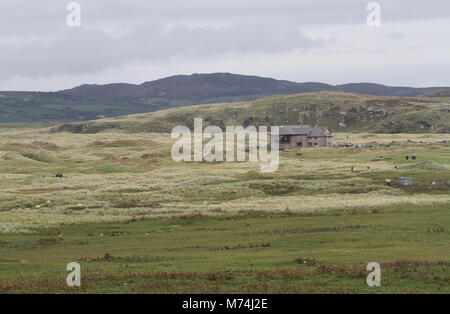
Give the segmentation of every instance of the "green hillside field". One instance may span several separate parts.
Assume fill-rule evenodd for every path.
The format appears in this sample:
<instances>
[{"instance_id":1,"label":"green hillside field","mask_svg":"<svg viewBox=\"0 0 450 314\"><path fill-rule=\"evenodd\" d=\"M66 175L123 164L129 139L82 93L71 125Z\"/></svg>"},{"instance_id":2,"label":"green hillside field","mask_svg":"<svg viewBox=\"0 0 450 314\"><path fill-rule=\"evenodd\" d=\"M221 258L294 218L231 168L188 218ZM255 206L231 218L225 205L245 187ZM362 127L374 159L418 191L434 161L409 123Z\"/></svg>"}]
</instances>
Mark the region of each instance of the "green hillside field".
<instances>
[{"instance_id":1,"label":"green hillside field","mask_svg":"<svg viewBox=\"0 0 450 314\"><path fill-rule=\"evenodd\" d=\"M194 118L203 118L205 125L216 125L224 129L228 125L241 125L246 126L304 124L326 126L335 132L409 133L450 133L450 102L447 98L393 97L368 96L338 92L317 92L283 96L272 96L253 101L181 107L149 113L85 122L63 124L52 129L53 132L92 133L107 131L134 133L139 132L170 132L174 126L185 125L192 128Z\"/></svg>"}]
</instances>

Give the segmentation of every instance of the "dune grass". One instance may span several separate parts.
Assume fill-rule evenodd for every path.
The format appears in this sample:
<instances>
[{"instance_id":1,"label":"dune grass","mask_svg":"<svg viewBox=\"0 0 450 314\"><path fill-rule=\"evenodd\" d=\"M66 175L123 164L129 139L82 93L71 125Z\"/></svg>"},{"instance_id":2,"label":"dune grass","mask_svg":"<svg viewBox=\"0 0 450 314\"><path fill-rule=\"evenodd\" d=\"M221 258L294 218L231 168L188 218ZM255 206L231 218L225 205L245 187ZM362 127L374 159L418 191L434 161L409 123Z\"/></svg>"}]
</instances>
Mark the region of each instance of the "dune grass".
<instances>
[{"instance_id":1,"label":"dune grass","mask_svg":"<svg viewBox=\"0 0 450 314\"><path fill-rule=\"evenodd\" d=\"M173 162L170 156L171 141L169 133L135 134L111 133L85 134L49 133L44 129L18 129L0 130L0 292L150 292L154 293L179 292L273 292L277 293L290 292L448 292L449 258L448 254L450 194L450 147L442 140L450 141L449 134L364 134L352 135L360 143L378 142L382 146L371 148L324 148L282 152L279 172L260 174L258 163L242 162L237 163ZM81 263L86 285L75 291L65 287L65 265L73 260ZM365 286L365 265L373 260L383 265L383 286L377 290ZM387 185L387 181L398 177L413 177L414 186ZM345 142L348 134L337 134L335 139ZM404 158L413 153L418 157L415 161ZM55 173L63 173L63 178L56 178Z\"/></svg>"}]
</instances>

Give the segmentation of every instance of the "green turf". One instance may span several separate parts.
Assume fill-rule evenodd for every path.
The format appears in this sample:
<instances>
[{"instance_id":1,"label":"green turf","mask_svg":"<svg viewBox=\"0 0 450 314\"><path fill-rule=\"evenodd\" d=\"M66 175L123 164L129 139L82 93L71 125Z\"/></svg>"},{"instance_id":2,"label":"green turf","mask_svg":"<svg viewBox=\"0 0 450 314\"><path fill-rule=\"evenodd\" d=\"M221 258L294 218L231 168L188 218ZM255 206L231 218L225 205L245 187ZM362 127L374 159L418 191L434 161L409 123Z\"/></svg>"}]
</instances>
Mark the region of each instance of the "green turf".
<instances>
[{"instance_id":1,"label":"green turf","mask_svg":"<svg viewBox=\"0 0 450 314\"><path fill-rule=\"evenodd\" d=\"M442 205L432 209L428 206L412 206L381 208L377 210L299 214L274 214L262 212L253 212L220 217L207 217L199 214L152 219L135 219L122 223L88 224L41 230L34 234L17 234L3 235L0 244L1 292L45 292L54 293L65 291L66 264L77 260L82 266L83 285L72 292L175 292L237 292L241 293L290 292L347 292L364 293L449 292L449 223L448 206ZM365 282L368 271L363 267L374 260L382 265L382 287L368 288Z\"/></svg>"}]
</instances>

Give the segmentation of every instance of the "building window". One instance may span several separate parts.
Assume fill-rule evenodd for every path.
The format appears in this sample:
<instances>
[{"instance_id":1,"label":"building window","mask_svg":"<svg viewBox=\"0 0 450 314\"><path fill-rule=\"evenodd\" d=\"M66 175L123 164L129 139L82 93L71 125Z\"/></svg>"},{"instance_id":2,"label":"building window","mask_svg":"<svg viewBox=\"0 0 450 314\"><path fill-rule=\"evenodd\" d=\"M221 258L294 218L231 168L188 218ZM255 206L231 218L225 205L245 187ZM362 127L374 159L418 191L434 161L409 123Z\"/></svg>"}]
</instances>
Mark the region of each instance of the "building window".
<instances>
[{"instance_id":1,"label":"building window","mask_svg":"<svg viewBox=\"0 0 450 314\"><path fill-rule=\"evenodd\" d=\"M312 147L312 142L308 142L308 146Z\"/></svg>"},{"instance_id":2,"label":"building window","mask_svg":"<svg viewBox=\"0 0 450 314\"><path fill-rule=\"evenodd\" d=\"M286 136L281 136L281 141L280 139L281 144L289 144L290 142L290 136L284 135Z\"/></svg>"},{"instance_id":3,"label":"building window","mask_svg":"<svg viewBox=\"0 0 450 314\"><path fill-rule=\"evenodd\" d=\"M297 147L303 147L303 142L297 142Z\"/></svg>"}]
</instances>

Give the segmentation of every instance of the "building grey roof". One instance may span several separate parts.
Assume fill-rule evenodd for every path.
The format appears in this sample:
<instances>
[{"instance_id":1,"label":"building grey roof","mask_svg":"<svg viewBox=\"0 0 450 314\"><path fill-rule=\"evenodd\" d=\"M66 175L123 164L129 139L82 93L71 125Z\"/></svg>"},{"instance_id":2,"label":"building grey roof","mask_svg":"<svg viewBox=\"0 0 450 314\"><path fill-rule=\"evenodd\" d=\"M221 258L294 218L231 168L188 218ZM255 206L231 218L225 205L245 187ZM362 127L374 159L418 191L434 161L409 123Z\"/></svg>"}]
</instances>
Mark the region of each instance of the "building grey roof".
<instances>
[{"instance_id":1,"label":"building grey roof","mask_svg":"<svg viewBox=\"0 0 450 314\"><path fill-rule=\"evenodd\" d=\"M287 125L283 126L279 126L279 135L307 135L310 137L331 137L333 136L329 130L325 127L312 127L308 125Z\"/></svg>"},{"instance_id":2,"label":"building grey roof","mask_svg":"<svg viewBox=\"0 0 450 314\"><path fill-rule=\"evenodd\" d=\"M329 137L333 135L329 132L328 128L324 127L313 127L310 132L309 135L309 137L324 137L322 136Z\"/></svg>"},{"instance_id":3,"label":"building grey roof","mask_svg":"<svg viewBox=\"0 0 450 314\"><path fill-rule=\"evenodd\" d=\"M280 126L279 129L279 134L282 135L305 135L309 134L311 127L308 125L286 125L284 126Z\"/></svg>"}]
</instances>

